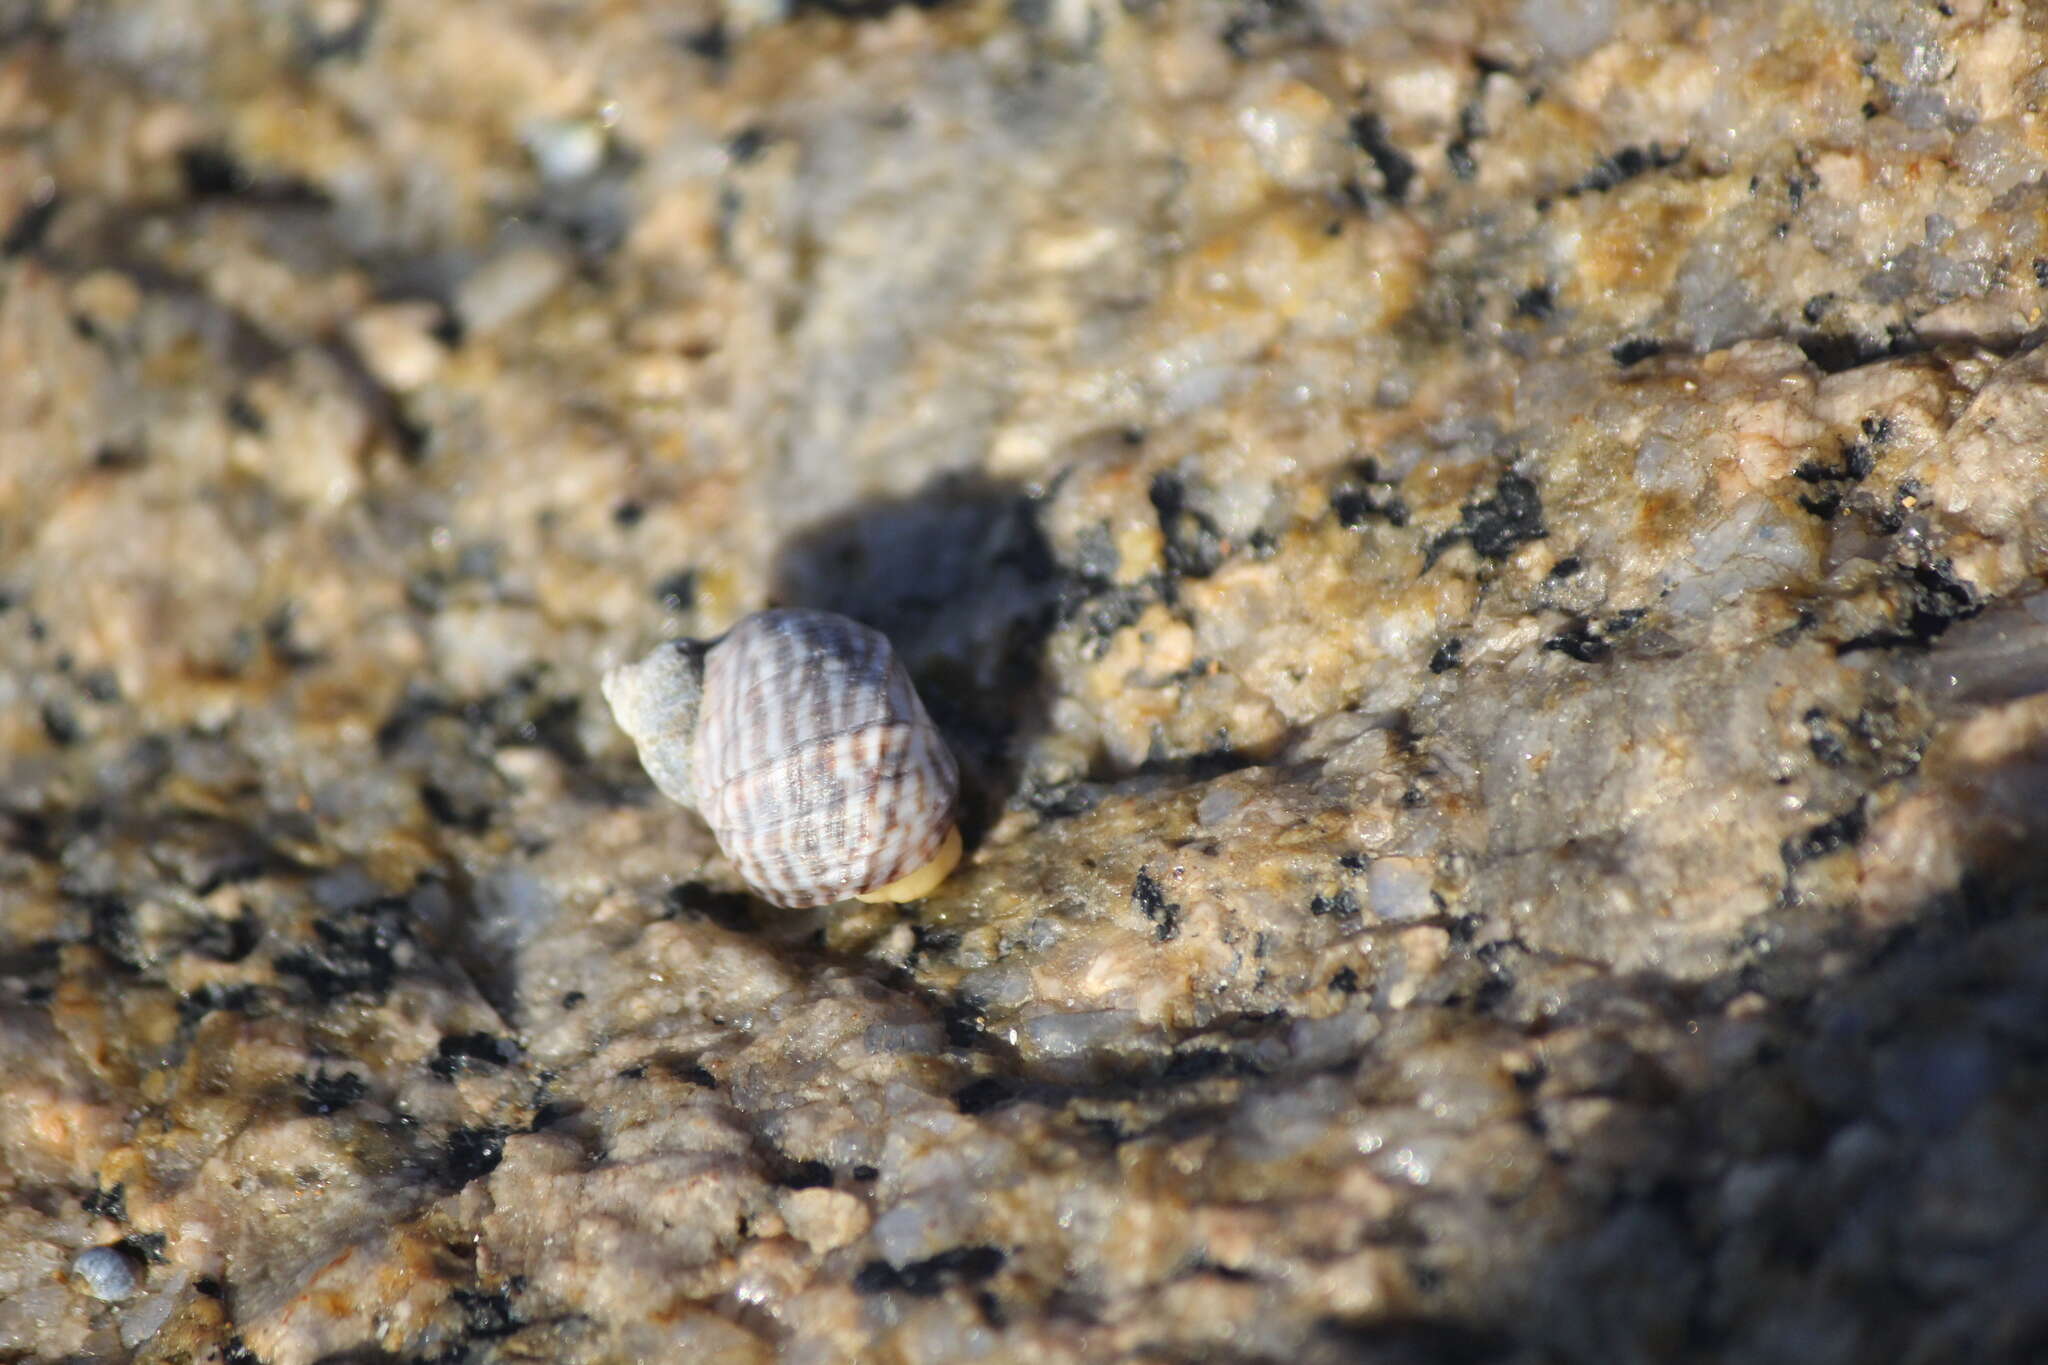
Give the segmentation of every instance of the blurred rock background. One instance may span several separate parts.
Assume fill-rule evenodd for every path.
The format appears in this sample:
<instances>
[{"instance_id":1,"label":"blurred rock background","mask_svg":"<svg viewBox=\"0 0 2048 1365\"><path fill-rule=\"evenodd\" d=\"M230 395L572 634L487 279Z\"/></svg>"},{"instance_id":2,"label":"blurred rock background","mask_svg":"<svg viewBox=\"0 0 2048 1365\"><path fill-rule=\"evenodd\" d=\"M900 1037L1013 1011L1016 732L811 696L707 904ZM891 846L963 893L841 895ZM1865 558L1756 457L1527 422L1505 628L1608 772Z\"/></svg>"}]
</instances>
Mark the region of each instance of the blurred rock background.
<instances>
[{"instance_id":1,"label":"blurred rock background","mask_svg":"<svg viewBox=\"0 0 2048 1365\"><path fill-rule=\"evenodd\" d=\"M1596 0L1063 0L393 3L382 0L0 0L0 1360L313 1361L1990 1361L2048 1354L2048 844L2048 235L2048 19L1990 0L1673 4ZM924 904L782 914L745 897L697 821L655 797L596 692L606 666L773 602L829 606L890 630L964 761L969 861Z\"/></svg>"}]
</instances>

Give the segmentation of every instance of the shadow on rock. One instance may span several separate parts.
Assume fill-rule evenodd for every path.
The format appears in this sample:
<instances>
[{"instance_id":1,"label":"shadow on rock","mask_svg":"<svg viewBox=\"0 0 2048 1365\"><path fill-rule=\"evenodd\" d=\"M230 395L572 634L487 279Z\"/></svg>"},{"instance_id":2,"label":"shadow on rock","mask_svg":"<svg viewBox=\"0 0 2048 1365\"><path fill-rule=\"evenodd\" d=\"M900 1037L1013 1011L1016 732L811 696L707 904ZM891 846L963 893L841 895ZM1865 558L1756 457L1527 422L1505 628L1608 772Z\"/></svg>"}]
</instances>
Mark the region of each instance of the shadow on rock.
<instances>
[{"instance_id":1,"label":"shadow on rock","mask_svg":"<svg viewBox=\"0 0 2048 1365\"><path fill-rule=\"evenodd\" d=\"M961 828L971 846L992 822L1016 787L1020 753L1048 722L1042 659L1045 640L1056 621L1058 569L1037 524L1033 497L1014 485L974 478L944 477L903 499L866 504L807 529L782 547L772 577L775 604L832 610L887 633L906 664L930 713L953 745L962 769Z\"/></svg>"}]
</instances>

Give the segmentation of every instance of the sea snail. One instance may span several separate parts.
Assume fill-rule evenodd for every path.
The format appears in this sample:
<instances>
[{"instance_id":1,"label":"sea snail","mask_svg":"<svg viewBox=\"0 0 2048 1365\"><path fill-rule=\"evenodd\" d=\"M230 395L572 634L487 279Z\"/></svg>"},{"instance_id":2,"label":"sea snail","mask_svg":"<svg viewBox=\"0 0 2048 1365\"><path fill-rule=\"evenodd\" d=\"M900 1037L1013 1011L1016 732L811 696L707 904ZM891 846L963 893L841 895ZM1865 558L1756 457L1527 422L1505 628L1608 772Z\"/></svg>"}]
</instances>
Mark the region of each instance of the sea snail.
<instances>
[{"instance_id":1,"label":"sea snail","mask_svg":"<svg viewBox=\"0 0 2048 1365\"><path fill-rule=\"evenodd\" d=\"M958 767L884 635L846 618L814 610L786 609L751 614L717 640L674 640L605 675L601 687L618 723L635 743L642 765L663 794L700 814L743 879L762 898L788 908L813 907L852 897L867 901L908 901L924 897L951 872L962 852L955 816Z\"/></svg>"},{"instance_id":2,"label":"sea snail","mask_svg":"<svg viewBox=\"0 0 2048 1365\"><path fill-rule=\"evenodd\" d=\"M92 1297L105 1301L118 1302L133 1298L142 1288L142 1275L139 1262L120 1245L104 1245L85 1249L72 1261L71 1272L77 1286Z\"/></svg>"}]
</instances>

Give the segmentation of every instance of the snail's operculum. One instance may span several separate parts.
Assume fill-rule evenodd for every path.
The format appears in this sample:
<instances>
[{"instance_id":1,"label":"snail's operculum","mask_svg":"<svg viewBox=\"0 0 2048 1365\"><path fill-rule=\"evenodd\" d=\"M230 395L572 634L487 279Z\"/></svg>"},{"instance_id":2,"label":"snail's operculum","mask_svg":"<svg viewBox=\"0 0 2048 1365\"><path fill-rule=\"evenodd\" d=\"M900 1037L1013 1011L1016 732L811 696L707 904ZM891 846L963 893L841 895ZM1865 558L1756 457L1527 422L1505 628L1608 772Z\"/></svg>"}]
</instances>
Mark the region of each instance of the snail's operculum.
<instances>
[{"instance_id":1,"label":"snail's operculum","mask_svg":"<svg viewBox=\"0 0 2048 1365\"><path fill-rule=\"evenodd\" d=\"M935 889L949 876L960 860L964 848L957 824L949 830L937 854L923 866L888 884L856 895L858 901L873 903L903 903L922 899Z\"/></svg>"}]
</instances>

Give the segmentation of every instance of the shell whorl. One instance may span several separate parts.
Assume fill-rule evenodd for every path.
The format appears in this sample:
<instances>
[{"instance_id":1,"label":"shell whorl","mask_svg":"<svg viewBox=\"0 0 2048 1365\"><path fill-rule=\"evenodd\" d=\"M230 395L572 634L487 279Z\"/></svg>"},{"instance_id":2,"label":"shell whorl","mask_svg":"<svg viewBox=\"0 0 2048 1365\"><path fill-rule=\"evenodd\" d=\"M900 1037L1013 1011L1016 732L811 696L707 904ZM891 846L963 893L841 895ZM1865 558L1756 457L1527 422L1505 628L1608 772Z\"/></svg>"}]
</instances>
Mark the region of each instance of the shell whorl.
<instances>
[{"instance_id":1,"label":"shell whorl","mask_svg":"<svg viewBox=\"0 0 2048 1365\"><path fill-rule=\"evenodd\" d=\"M764 898L792 909L825 904L893 883L936 857L952 829L958 768L884 636L829 612L790 609L756 613L692 658L655 654L606 678L605 691L622 726L634 737L650 775L667 795L697 808L740 875ZM676 746L686 753L653 754Z\"/></svg>"},{"instance_id":2,"label":"shell whorl","mask_svg":"<svg viewBox=\"0 0 2048 1365\"><path fill-rule=\"evenodd\" d=\"M643 767L660 792L691 810L699 806L693 782L695 736L703 687L706 642L676 639L657 647L641 660L612 669L602 678L601 689L620 727L633 739Z\"/></svg>"}]
</instances>

